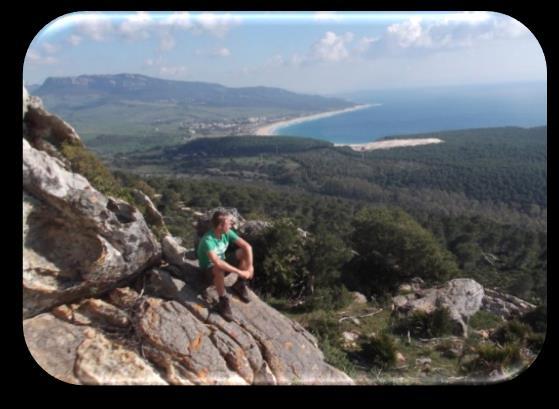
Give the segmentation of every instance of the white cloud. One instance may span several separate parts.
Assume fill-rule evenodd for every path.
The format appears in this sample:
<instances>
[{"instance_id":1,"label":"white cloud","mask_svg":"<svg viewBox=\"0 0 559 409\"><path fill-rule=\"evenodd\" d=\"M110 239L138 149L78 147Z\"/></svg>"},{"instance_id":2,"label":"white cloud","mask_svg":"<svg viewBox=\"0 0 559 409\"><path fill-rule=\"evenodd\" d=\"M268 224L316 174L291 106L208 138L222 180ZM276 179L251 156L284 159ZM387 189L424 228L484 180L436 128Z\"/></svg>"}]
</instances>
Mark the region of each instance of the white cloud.
<instances>
[{"instance_id":1,"label":"white cloud","mask_svg":"<svg viewBox=\"0 0 559 409\"><path fill-rule=\"evenodd\" d=\"M187 12L175 12L168 17L163 20L161 24L186 29L190 29L193 25L191 15Z\"/></svg>"},{"instance_id":2,"label":"white cloud","mask_svg":"<svg viewBox=\"0 0 559 409\"><path fill-rule=\"evenodd\" d=\"M149 58L144 60L144 64L149 67L159 67L163 65L164 63L162 56L158 56L157 58Z\"/></svg>"},{"instance_id":3,"label":"white cloud","mask_svg":"<svg viewBox=\"0 0 559 409\"><path fill-rule=\"evenodd\" d=\"M512 18L502 18L495 21L495 31L498 35L498 37L509 38L516 38L531 34L530 30L525 26L517 20Z\"/></svg>"},{"instance_id":4,"label":"white cloud","mask_svg":"<svg viewBox=\"0 0 559 409\"><path fill-rule=\"evenodd\" d=\"M319 11L314 13L313 19L320 22L324 22L339 21L341 20L341 16L337 15L336 12L324 11Z\"/></svg>"},{"instance_id":5,"label":"white cloud","mask_svg":"<svg viewBox=\"0 0 559 409\"><path fill-rule=\"evenodd\" d=\"M223 47L216 50L215 50L213 54L216 56L223 57L228 57L231 55L231 51L228 49Z\"/></svg>"},{"instance_id":6,"label":"white cloud","mask_svg":"<svg viewBox=\"0 0 559 409\"><path fill-rule=\"evenodd\" d=\"M102 41L106 39L109 34L113 31L113 26L109 17L97 12L88 12L84 13L78 13L70 15L71 21L69 23L76 27L77 31L81 34L96 41Z\"/></svg>"},{"instance_id":7,"label":"white cloud","mask_svg":"<svg viewBox=\"0 0 559 409\"><path fill-rule=\"evenodd\" d=\"M335 62L345 60L348 58L350 54L346 46L353 40L354 34L349 32L338 36L333 32L329 31L317 42L311 47L310 58L314 60Z\"/></svg>"},{"instance_id":8,"label":"white cloud","mask_svg":"<svg viewBox=\"0 0 559 409\"><path fill-rule=\"evenodd\" d=\"M82 40L82 37L79 36L74 34L72 34L68 37L67 42L73 46L76 46L80 44Z\"/></svg>"},{"instance_id":9,"label":"white cloud","mask_svg":"<svg viewBox=\"0 0 559 409\"><path fill-rule=\"evenodd\" d=\"M241 23L241 17L230 13L204 13L193 15L187 12L175 12L163 17L153 16L146 12L129 13L122 15L117 15L113 13L93 12L76 12L64 16L54 21L47 26L47 31L52 33L68 29L73 30L65 41L71 45L76 46L82 43L84 39L90 39L96 41L105 41L118 36L134 41L144 40L154 37L159 37L159 51L167 51L174 48L176 44L173 35L174 30L188 30L196 34L208 33L223 38L231 28Z\"/></svg>"},{"instance_id":10,"label":"white cloud","mask_svg":"<svg viewBox=\"0 0 559 409\"><path fill-rule=\"evenodd\" d=\"M390 48L444 49L470 47L483 42L498 39L514 39L529 34L529 30L516 20L505 15L487 12L465 12L449 14L437 19L425 21L418 17L413 17L400 23L393 24L388 27L383 41Z\"/></svg>"},{"instance_id":11,"label":"white cloud","mask_svg":"<svg viewBox=\"0 0 559 409\"><path fill-rule=\"evenodd\" d=\"M231 28L241 23L241 17L230 14L221 14L207 13L203 13L196 17L197 27L198 31L206 31L219 37L223 37Z\"/></svg>"},{"instance_id":12,"label":"white cloud","mask_svg":"<svg viewBox=\"0 0 559 409\"><path fill-rule=\"evenodd\" d=\"M46 42L42 44L42 48L44 49L46 53L50 54L54 54L55 53L59 50L59 46L52 44L48 42Z\"/></svg>"},{"instance_id":13,"label":"white cloud","mask_svg":"<svg viewBox=\"0 0 559 409\"><path fill-rule=\"evenodd\" d=\"M306 58L297 53L296 53L294 54L293 54L290 60L290 64L293 66L297 67L301 65L305 62L306 62Z\"/></svg>"},{"instance_id":14,"label":"white cloud","mask_svg":"<svg viewBox=\"0 0 559 409\"><path fill-rule=\"evenodd\" d=\"M146 39L150 37L148 29L153 27L153 20L151 16L146 12L138 12L132 15L131 15L124 20L117 30L127 38L132 39Z\"/></svg>"},{"instance_id":15,"label":"white cloud","mask_svg":"<svg viewBox=\"0 0 559 409\"><path fill-rule=\"evenodd\" d=\"M168 77L176 77L181 76L187 73L187 68L184 66L161 66L159 70L160 75Z\"/></svg>"},{"instance_id":16,"label":"white cloud","mask_svg":"<svg viewBox=\"0 0 559 409\"><path fill-rule=\"evenodd\" d=\"M276 67L283 66L287 63L286 62L283 56L279 54L276 54L268 59L264 64L265 67Z\"/></svg>"},{"instance_id":17,"label":"white cloud","mask_svg":"<svg viewBox=\"0 0 559 409\"><path fill-rule=\"evenodd\" d=\"M441 24L458 23L478 24L486 22L491 19L491 13L483 11L476 11L472 12L455 13L447 15L441 20Z\"/></svg>"},{"instance_id":18,"label":"white cloud","mask_svg":"<svg viewBox=\"0 0 559 409\"><path fill-rule=\"evenodd\" d=\"M26 61L31 64L38 65L50 65L58 63L59 60L57 58L50 56L43 56L39 53L33 50L28 50L26 57Z\"/></svg>"},{"instance_id":19,"label":"white cloud","mask_svg":"<svg viewBox=\"0 0 559 409\"><path fill-rule=\"evenodd\" d=\"M39 56L41 55L36 52L32 50L28 50L28 51L26 55L26 59L29 59L30 62L35 62L39 60L41 57Z\"/></svg>"},{"instance_id":20,"label":"white cloud","mask_svg":"<svg viewBox=\"0 0 559 409\"><path fill-rule=\"evenodd\" d=\"M367 37L365 36L360 39L354 49L357 53L363 53L367 51L373 44L379 41L379 38Z\"/></svg>"},{"instance_id":21,"label":"white cloud","mask_svg":"<svg viewBox=\"0 0 559 409\"><path fill-rule=\"evenodd\" d=\"M161 36L160 40L159 47L161 51L166 51L170 50L174 48L176 44L174 37L169 33L163 33Z\"/></svg>"},{"instance_id":22,"label":"white cloud","mask_svg":"<svg viewBox=\"0 0 559 409\"><path fill-rule=\"evenodd\" d=\"M195 49L195 54L200 56L221 57L223 58L228 57L232 55L231 51L227 48L226 47L222 47L214 49L210 50Z\"/></svg>"},{"instance_id":23,"label":"white cloud","mask_svg":"<svg viewBox=\"0 0 559 409\"><path fill-rule=\"evenodd\" d=\"M397 23L390 25L387 29L387 38L390 42L394 42L398 46L404 48L412 46L428 47L431 43L431 40L426 30L421 26L421 17L413 17L401 23Z\"/></svg>"}]
</instances>

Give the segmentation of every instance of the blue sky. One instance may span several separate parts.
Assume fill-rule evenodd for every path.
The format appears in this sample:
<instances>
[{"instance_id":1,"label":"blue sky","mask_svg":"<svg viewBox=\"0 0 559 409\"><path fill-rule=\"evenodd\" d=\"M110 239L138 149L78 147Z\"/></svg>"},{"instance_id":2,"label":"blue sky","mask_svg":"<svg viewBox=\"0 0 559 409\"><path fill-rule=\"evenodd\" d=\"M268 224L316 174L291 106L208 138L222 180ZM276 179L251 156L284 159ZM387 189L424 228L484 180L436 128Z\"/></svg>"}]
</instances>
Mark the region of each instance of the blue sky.
<instances>
[{"instance_id":1,"label":"blue sky","mask_svg":"<svg viewBox=\"0 0 559 409\"><path fill-rule=\"evenodd\" d=\"M36 35L26 54L23 73L25 84L42 83L48 76L74 76L84 74L136 73L166 79L215 82L228 86L274 86L297 92L328 94L360 90L531 81L545 81L547 75L544 55L536 38L522 23L501 13L485 12L423 12L419 13L311 12L304 13L172 12L80 12L62 16L47 25Z\"/></svg>"}]
</instances>

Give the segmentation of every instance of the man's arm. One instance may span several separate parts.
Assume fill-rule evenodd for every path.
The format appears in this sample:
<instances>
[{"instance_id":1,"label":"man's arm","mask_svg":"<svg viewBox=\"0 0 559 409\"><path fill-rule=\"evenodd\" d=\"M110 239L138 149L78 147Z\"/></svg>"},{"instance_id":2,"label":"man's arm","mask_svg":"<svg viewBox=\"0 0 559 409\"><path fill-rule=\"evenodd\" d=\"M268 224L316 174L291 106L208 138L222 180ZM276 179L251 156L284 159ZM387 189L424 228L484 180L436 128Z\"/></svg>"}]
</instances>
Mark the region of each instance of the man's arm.
<instances>
[{"instance_id":1,"label":"man's arm","mask_svg":"<svg viewBox=\"0 0 559 409\"><path fill-rule=\"evenodd\" d=\"M248 251L252 254L252 248L250 244L246 241L240 237L238 237L234 242L235 245Z\"/></svg>"},{"instance_id":2,"label":"man's arm","mask_svg":"<svg viewBox=\"0 0 559 409\"><path fill-rule=\"evenodd\" d=\"M224 271L235 273L244 278L248 278L250 273L246 270L241 270L231 265L225 261L219 258L214 251L208 251L208 256L213 265Z\"/></svg>"},{"instance_id":3,"label":"man's arm","mask_svg":"<svg viewBox=\"0 0 559 409\"><path fill-rule=\"evenodd\" d=\"M248 258L249 273L252 275L254 273L253 262L253 253L252 246L246 241L240 237L238 237L234 242L235 245L244 250Z\"/></svg>"}]
</instances>

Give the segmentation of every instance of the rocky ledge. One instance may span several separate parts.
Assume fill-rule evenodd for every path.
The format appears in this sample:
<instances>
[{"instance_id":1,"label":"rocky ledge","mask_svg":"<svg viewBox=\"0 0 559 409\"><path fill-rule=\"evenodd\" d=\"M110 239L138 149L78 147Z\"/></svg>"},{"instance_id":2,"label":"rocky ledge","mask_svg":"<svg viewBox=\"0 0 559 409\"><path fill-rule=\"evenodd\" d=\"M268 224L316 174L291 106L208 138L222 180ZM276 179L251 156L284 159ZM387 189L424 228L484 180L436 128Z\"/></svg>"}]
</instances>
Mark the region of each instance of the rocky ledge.
<instances>
[{"instance_id":1,"label":"rocky ledge","mask_svg":"<svg viewBox=\"0 0 559 409\"><path fill-rule=\"evenodd\" d=\"M216 291L200 274L196 261L187 257L187 253L170 234L159 242L151 231L142 214L129 203L104 195L95 189L86 178L73 172L58 148L63 142L82 145L72 126L45 111L38 99L28 96L24 90L23 192L23 330L29 351L41 368L57 379L74 384L171 384L186 385L209 384L353 384L350 377L326 363L314 337L298 324L267 305L253 292L248 305L231 295L234 320L229 323L211 309L217 300ZM143 200L148 212L149 224L161 225L163 220L149 200ZM226 281L226 285L232 285L235 278L232 274Z\"/></svg>"}]
</instances>

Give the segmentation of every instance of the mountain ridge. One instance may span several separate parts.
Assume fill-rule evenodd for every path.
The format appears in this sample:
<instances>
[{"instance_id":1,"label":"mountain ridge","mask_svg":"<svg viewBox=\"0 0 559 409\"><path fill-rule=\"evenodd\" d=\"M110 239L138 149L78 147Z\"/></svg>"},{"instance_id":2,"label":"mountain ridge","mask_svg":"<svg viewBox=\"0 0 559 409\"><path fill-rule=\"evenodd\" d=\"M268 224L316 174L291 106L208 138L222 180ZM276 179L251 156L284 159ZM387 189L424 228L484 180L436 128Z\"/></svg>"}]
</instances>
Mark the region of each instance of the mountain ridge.
<instances>
[{"instance_id":1,"label":"mountain ridge","mask_svg":"<svg viewBox=\"0 0 559 409\"><path fill-rule=\"evenodd\" d=\"M242 87L228 87L217 83L193 81L169 80L137 74L123 73L119 74L83 75L68 77L48 77L39 88L35 89L35 94L40 97L51 96L83 96L97 93L97 97L130 97L142 100L174 100L185 103L202 103L217 105L240 104L246 106L252 106L251 104L267 103L273 106L282 106L295 105L300 109L304 108L321 110L326 109L344 108L355 104L340 98L327 97L316 95L297 93L280 88L260 86Z\"/></svg>"}]
</instances>

